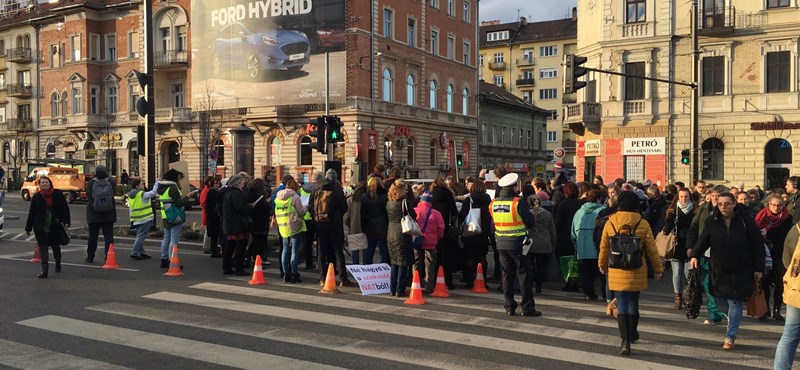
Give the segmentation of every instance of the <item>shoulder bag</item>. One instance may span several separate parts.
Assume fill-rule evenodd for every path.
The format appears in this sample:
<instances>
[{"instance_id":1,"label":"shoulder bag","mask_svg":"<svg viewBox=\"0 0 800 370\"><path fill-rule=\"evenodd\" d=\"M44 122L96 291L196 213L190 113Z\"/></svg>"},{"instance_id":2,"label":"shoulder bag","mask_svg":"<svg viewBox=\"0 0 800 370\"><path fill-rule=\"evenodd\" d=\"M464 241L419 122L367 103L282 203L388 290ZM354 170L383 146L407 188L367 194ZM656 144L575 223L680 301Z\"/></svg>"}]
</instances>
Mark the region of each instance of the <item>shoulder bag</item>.
<instances>
[{"instance_id":1,"label":"shoulder bag","mask_svg":"<svg viewBox=\"0 0 800 370\"><path fill-rule=\"evenodd\" d=\"M51 225L52 231L55 235L59 245L68 245L70 242L70 237L69 233L61 222L56 218Z\"/></svg>"},{"instance_id":2,"label":"shoulder bag","mask_svg":"<svg viewBox=\"0 0 800 370\"><path fill-rule=\"evenodd\" d=\"M675 222L674 226L671 232L665 235L662 231L657 234L655 239L655 243L660 257L666 260L670 260L674 258L674 254L677 241L677 236L676 236L678 225L678 216L676 208Z\"/></svg>"},{"instance_id":3,"label":"shoulder bag","mask_svg":"<svg viewBox=\"0 0 800 370\"><path fill-rule=\"evenodd\" d=\"M472 208L472 204L473 202L471 198L469 198L469 208L467 216L462 227L463 229L461 234L465 237L469 237L478 235L482 233L481 220L481 212L480 208Z\"/></svg>"},{"instance_id":4,"label":"shoulder bag","mask_svg":"<svg viewBox=\"0 0 800 370\"><path fill-rule=\"evenodd\" d=\"M410 212L407 207L405 198L402 202L402 209L404 214L401 220L402 233L406 235L416 236L420 236L420 229L418 224L415 219L411 217Z\"/></svg>"}]
</instances>

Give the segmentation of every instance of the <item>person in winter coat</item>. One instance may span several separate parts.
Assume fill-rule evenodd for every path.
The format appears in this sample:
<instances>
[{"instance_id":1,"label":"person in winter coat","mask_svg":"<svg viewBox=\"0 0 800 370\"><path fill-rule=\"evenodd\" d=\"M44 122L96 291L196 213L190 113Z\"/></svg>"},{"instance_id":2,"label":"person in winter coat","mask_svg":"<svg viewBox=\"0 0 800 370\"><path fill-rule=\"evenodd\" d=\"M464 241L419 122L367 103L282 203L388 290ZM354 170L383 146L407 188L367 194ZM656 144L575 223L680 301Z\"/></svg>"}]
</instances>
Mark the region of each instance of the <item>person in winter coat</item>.
<instances>
[{"instance_id":1,"label":"person in winter coat","mask_svg":"<svg viewBox=\"0 0 800 370\"><path fill-rule=\"evenodd\" d=\"M783 284L782 279L785 272L783 260L783 246L789 232L795 223L792 216L788 212L780 195L775 194L769 196L767 200L767 207L761 210L755 217L755 221L765 240L770 249L773 265L772 269L762 282L762 285L767 302L767 307L769 307L770 299L770 285L774 284L775 288L773 296L773 307L772 314L775 319L779 321L785 321L780 311L783 303ZM769 311L760 318L763 321L769 317ZM749 206L744 208L749 211Z\"/></svg>"},{"instance_id":2,"label":"person in winter coat","mask_svg":"<svg viewBox=\"0 0 800 370\"><path fill-rule=\"evenodd\" d=\"M386 239L388 224L388 218L386 214L387 193L380 178L375 176L368 179L366 192L362 195L361 202L361 225L368 239L368 247L364 253L364 264L372 264L376 249L380 250L381 256L380 263L389 263L388 249Z\"/></svg>"},{"instance_id":3,"label":"person in winter coat","mask_svg":"<svg viewBox=\"0 0 800 370\"><path fill-rule=\"evenodd\" d=\"M181 220L172 224L167 221L167 217L166 210L167 206L183 208L191 204L191 198L182 194L178 184L183 178L183 174L175 169L170 169L162 176L162 180L158 182L158 191L161 208L161 216L164 229L164 235L161 244L161 268L169 268L171 248L179 243L180 239L182 223L186 220Z\"/></svg>"},{"instance_id":4,"label":"person in winter coat","mask_svg":"<svg viewBox=\"0 0 800 370\"><path fill-rule=\"evenodd\" d=\"M689 268L688 262L689 256L687 253L686 236L696 209L692 198L691 191L687 188L681 188L673 201L666 210L666 219L664 227L661 232L665 235L675 232L676 236L675 248L673 257L670 262L671 264L674 299L674 309L679 310L684 308L683 295L682 294Z\"/></svg>"},{"instance_id":5,"label":"person in winter coat","mask_svg":"<svg viewBox=\"0 0 800 370\"><path fill-rule=\"evenodd\" d=\"M751 206L750 202L750 198L747 192L740 192L736 194L737 203L743 205L746 209L748 216L754 219L760 210L755 208Z\"/></svg>"},{"instance_id":6,"label":"person in winter coat","mask_svg":"<svg viewBox=\"0 0 800 370\"><path fill-rule=\"evenodd\" d=\"M443 217L445 224L445 237L440 240L437 246L437 264L443 266L446 286L450 290L455 289L453 282L453 274L458 270L461 263L461 252L458 246L458 240L447 238L450 233L450 228L457 228L455 222L458 212L453 191L448 187L444 178L439 176L430 186L430 189L433 199L431 204Z\"/></svg>"},{"instance_id":7,"label":"person in winter coat","mask_svg":"<svg viewBox=\"0 0 800 370\"><path fill-rule=\"evenodd\" d=\"M691 267L698 268L700 259L707 249L711 249L709 287L711 295L728 300L728 327L722 349L731 350L735 349L735 342L742 316L743 302L752 295L756 288L756 284L760 284L764 269L765 257L765 249L763 245L763 238L755 222L747 216L744 207L736 207L735 197L726 191L718 196L717 204L718 212L705 220L705 226L692 252Z\"/></svg>"},{"instance_id":8,"label":"person in winter coat","mask_svg":"<svg viewBox=\"0 0 800 370\"><path fill-rule=\"evenodd\" d=\"M593 239L593 234L595 226L595 220L599 212L606 208L602 203L603 196L599 190L590 190L585 197L585 202L575 214L572 222L571 239L575 246L579 263L581 281L585 299L594 301L598 299L597 295L594 288L594 283L597 277L602 277L598 269L598 251L595 247ZM605 300L605 279L603 278L600 285L603 297Z\"/></svg>"},{"instance_id":9,"label":"person in winter coat","mask_svg":"<svg viewBox=\"0 0 800 370\"><path fill-rule=\"evenodd\" d=\"M462 236L462 240L465 254L463 276L466 283L465 288L472 289L476 275L478 263L482 265L484 276L488 270L488 264L487 257L489 245L489 237L492 221L489 206L492 200L490 196L486 193L486 187L484 181L478 179L471 183L471 187L470 192L463 203L458 216L459 224L463 224L468 216L471 209L480 209L480 222L481 232L477 234L469 236Z\"/></svg>"},{"instance_id":10,"label":"person in winter coat","mask_svg":"<svg viewBox=\"0 0 800 370\"><path fill-rule=\"evenodd\" d=\"M60 242L56 223L61 223L62 227L68 228L70 224L70 210L63 194L60 190L54 189L52 182L48 177L44 176L39 179L38 185L40 190L34 194L31 201L25 229L28 236L33 232L40 249L41 271L37 278L47 278L49 267L49 248L53 250L53 256L55 260L55 272L60 273L62 267Z\"/></svg>"},{"instance_id":11,"label":"person in winter coat","mask_svg":"<svg viewBox=\"0 0 800 370\"><path fill-rule=\"evenodd\" d=\"M88 228L87 255L85 259L86 263L93 263L96 251L100 231L102 230L105 246L105 255L107 255L109 247L114 242L113 233L113 227L117 219L115 203L113 200L115 185L115 181L107 175L105 166L97 165L95 172L95 177L86 183L86 194L87 198L86 217ZM107 182L110 187L112 200L110 209L103 211L95 209L95 196L94 192L96 185L100 182ZM102 187L97 186L98 189Z\"/></svg>"},{"instance_id":12,"label":"person in winter coat","mask_svg":"<svg viewBox=\"0 0 800 370\"><path fill-rule=\"evenodd\" d=\"M534 195L528 198L528 202L535 220L535 224L529 235L533 240L531 250L528 255L534 268L534 275L536 294L541 293L542 284L545 282L549 273L549 262L556 243L556 230L554 220L552 214L542 206L540 196Z\"/></svg>"},{"instance_id":13,"label":"person in winter coat","mask_svg":"<svg viewBox=\"0 0 800 370\"><path fill-rule=\"evenodd\" d=\"M352 194L347 199L348 212L344 213L343 221L348 231L348 235L362 234L364 232L361 225L361 200L363 195L366 191L366 184L362 181L357 184ZM352 245L350 252L352 259L352 264L358 265L362 263L362 250L352 250Z\"/></svg>"},{"instance_id":14,"label":"person in winter coat","mask_svg":"<svg viewBox=\"0 0 800 370\"><path fill-rule=\"evenodd\" d=\"M348 205L340 182L338 173L333 169L328 169L325 174L324 182L311 196L309 203L309 210L312 218L316 224L318 233L317 239L319 251L318 255L320 267L320 279L323 283L330 263L335 263L339 278L339 286L348 287L354 284L349 280L345 266L344 245L343 214L348 211ZM322 213L324 204L317 202L318 197L324 199L326 196L328 200L326 213Z\"/></svg>"},{"instance_id":15,"label":"person in winter coat","mask_svg":"<svg viewBox=\"0 0 800 370\"><path fill-rule=\"evenodd\" d=\"M244 269L244 263L249 234L247 230L250 216L253 211L254 205L250 203L245 202L243 192L245 185L245 178L238 174L231 177L227 185L227 189L224 195L222 216L223 218L223 229L227 237L227 242L223 251L223 274L235 274L238 276L247 276L248 274ZM235 261L232 260L235 253Z\"/></svg>"},{"instance_id":16,"label":"person in winter coat","mask_svg":"<svg viewBox=\"0 0 800 370\"><path fill-rule=\"evenodd\" d=\"M401 221L404 216L408 215L416 220L417 216L413 208L410 208L406 198L408 191L408 187L405 181L401 178L397 178L390 187L388 193L388 201L386 206L386 210L388 218L387 241L391 264L391 271L390 294L393 296L403 297L406 293L406 283L407 279L406 274L407 266L411 265L414 259L413 255L412 236L403 234L402 229Z\"/></svg>"},{"instance_id":17,"label":"person in winter coat","mask_svg":"<svg viewBox=\"0 0 800 370\"><path fill-rule=\"evenodd\" d=\"M638 325L640 316L639 309L640 292L648 288L648 265L645 260L649 261L654 271L654 279L660 280L663 270L663 266L656 247L650 225L639 213L641 203L638 196L633 191L625 191L620 194L618 200L618 211L610 216L604 227L600 247L598 263L601 273L608 275L608 281L609 289L615 293L618 313L617 318L621 339L620 355L629 355L631 343L639 340ZM609 258L611 250L611 238L617 234L614 230L621 234L633 234L640 238L642 265L639 269L626 270L615 268L609 268Z\"/></svg>"},{"instance_id":18,"label":"person in winter coat","mask_svg":"<svg viewBox=\"0 0 800 370\"><path fill-rule=\"evenodd\" d=\"M420 197L418 205L414 210L416 214L416 220L420 228L421 232L420 236L423 240L421 248L415 250L415 267L416 271L425 271L425 276L422 285L427 293L432 293L435 287L437 263L437 246L440 240L444 237L445 227L445 223L441 213L433 208L431 203L433 200L432 194L426 190Z\"/></svg>"},{"instance_id":19,"label":"person in winter coat","mask_svg":"<svg viewBox=\"0 0 800 370\"><path fill-rule=\"evenodd\" d=\"M647 202L648 204L646 212L644 215L650 224L654 235L663 230L665 222L665 211L667 204L657 185L653 184L646 188Z\"/></svg>"},{"instance_id":20,"label":"person in winter coat","mask_svg":"<svg viewBox=\"0 0 800 370\"><path fill-rule=\"evenodd\" d=\"M250 204L254 204L251 216L253 222L249 223L247 231L250 233L252 239L246 254L246 259L250 259L254 264L256 256L262 256L262 264L265 263L265 252L266 247L272 208L270 191L262 178L256 178L247 183L244 193L244 201Z\"/></svg>"},{"instance_id":21,"label":"person in winter coat","mask_svg":"<svg viewBox=\"0 0 800 370\"><path fill-rule=\"evenodd\" d=\"M307 208L302 202L298 192L300 188L299 184L292 178L288 178L284 180L285 188L277 193L275 201L275 211L274 215L283 244L281 256L281 261L283 268L283 273L284 282L298 282L300 278L298 268L298 262L300 250L305 236L306 228L306 223L304 217L307 212ZM302 224L300 228L293 230L289 220L294 213Z\"/></svg>"},{"instance_id":22,"label":"person in winter coat","mask_svg":"<svg viewBox=\"0 0 800 370\"><path fill-rule=\"evenodd\" d=\"M217 201L217 196L221 187L221 181L213 176L207 176L204 182L204 187L200 195L200 200L202 211L202 216L203 222L206 228L206 232L209 239L209 248L206 254L211 254L211 258L221 258L222 255L219 249L219 244L221 224L221 219L216 209Z\"/></svg>"},{"instance_id":23,"label":"person in winter coat","mask_svg":"<svg viewBox=\"0 0 800 370\"><path fill-rule=\"evenodd\" d=\"M557 243L555 249L555 254L557 258L564 256L569 256L575 254L575 248L571 238L572 223L575 213L580 209L585 200L578 199L579 191L575 183L568 182L562 185L564 193L566 198L559 202L555 209L555 222L557 233ZM565 286L561 289L564 291L578 291L578 285L569 282L565 282Z\"/></svg>"},{"instance_id":24,"label":"person in winter coat","mask_svg":"<svg viewBox=\"0 0 800 370\"><path fill-rule=\"evenodd\" d=\"M304 234L304 238L302 243L301 252L305 263L305 267L307 270L311 270L315 268L314 264L315 262L313 257L314 253L314 247L313 243L317 240L316 221L312 219L310 212L307 212L304 218L307 230ZM310 208L310 201L308 201L313 193L322 185L325 180L325 175L320 171L318 171L313 173L313 181L301 185L299 192L300 197L307 200L306 207ZM319 270L324 270L325 266Z\"/></svg>"}]
</instances>

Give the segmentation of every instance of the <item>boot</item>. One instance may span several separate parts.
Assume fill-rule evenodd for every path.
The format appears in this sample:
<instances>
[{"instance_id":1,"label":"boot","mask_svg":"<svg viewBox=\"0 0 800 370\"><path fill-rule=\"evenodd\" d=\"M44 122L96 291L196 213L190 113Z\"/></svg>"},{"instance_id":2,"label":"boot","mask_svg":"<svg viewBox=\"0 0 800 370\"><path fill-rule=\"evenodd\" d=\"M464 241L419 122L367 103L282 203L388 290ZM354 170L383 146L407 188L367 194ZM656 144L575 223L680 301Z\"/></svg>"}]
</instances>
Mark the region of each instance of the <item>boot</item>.
<instances>
[{"instance_id":1,"label":"boot","mask_svg":"<svg viewBox=\"0 0 800 370\"><path fill-rule=\"evenodd\" d=\"M53 253L55 261L55 272L60 274L61 270L61 256L62 258L61 250L60 246L54 246L53 249Z\"/></svg>"},{"instance_id":2,"label":"boot","mask_svg":"<svg viewBox=\"0 0 800 370\"><path fill-rule=\"evenodd\" d=\"M300 274L298 273L294 274L293 273L292 279L292 283L302 283L302 279L300 278Z\"/></svg>"},{"instance_id":3,"label":"boot","mask_svg":"<svg viewBox=\"0 0 800 370\"><path fill-rule=\"evenodd\" d=\"M626 314L619 314L617 317L618 325L621 337L620 355L627 356L630 354L630 334L628 324L629 324L628 315Z\"/></svg>"},{"instance_id":4,"label":"boot","mask_svg":"<svg viewBox=\"0 0 800 370\"><path fill-rule=\"evenodd\" d=\"M285 273L283 279L284 277L284 283L291 283L293 279L293 274L289 273Z\"/></svg>"},{"instance_id":5,"label":"boot","mask_svg":"<svg viewBox=\"0 0 800 370\"><path fill-rule=\"evenodd\" d=\"M785 321L785 318L781 315L780 310L780 306L776 306L773 311L773 317L777 320L782 322Z\"/></svg>"},{"instance_id":6,"label":"boot","mask_svg":"<svg viewBox=\"0 0 800 370\"><path fill-rule=\"evenodd\" d=\"M42 272L36 276L43 279L48 277L49 264L47 263L43 263L41 264L42 268Z\"/></svg>"},{"instance_id":7,"label":"boot","mask_svg":"<svg viewBox=\"0 0 800 370\"><path fill-rule=\"evenodd\" d=\"M674 309L678 310L682 310L684 307L684 305L682 295L681 293L675 293L674 296Z\"/></svg>"},{"instance_id":8,"label":"boot","mask_svg":"<svg viewBox=\"0 0 800 370\"><path fill-rule=\"evenodd\" d=\"M630 335L630 343L634 343L639 340L638 324L640 315L636 314L637 315L628 315L629 317L629 329L631 334Z\"/></svg>"},{"instance_id":9,"label":"boot","mask_svg":"<svg viewBox=\"0 0 800 370\"><path fill-rule=\"evenodd\" d=\"M56 260L55 265L55 271L56 273L60 273L61 271L61 266L62 268L61 262L60 260Z\"/></svg>"}]
</instances>

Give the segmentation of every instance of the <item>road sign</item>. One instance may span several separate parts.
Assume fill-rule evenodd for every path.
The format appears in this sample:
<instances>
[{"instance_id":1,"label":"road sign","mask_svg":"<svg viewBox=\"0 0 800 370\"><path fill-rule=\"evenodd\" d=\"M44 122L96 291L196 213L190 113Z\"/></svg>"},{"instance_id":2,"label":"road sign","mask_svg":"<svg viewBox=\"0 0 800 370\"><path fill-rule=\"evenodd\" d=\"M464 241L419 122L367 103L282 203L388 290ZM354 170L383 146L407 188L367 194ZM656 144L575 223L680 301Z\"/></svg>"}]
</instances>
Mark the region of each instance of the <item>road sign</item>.
<instances>
[{"instance_id":1,"label":"road sign","mask_svg":"<svg viewBox=\"0 0 800 370\"><path fill-rule=\"evenodd\" d=\"M562 148L558 148L554 149L553 153L556 158L563 158L565 154L565 150Z\"/></svg>"}]
</instances>

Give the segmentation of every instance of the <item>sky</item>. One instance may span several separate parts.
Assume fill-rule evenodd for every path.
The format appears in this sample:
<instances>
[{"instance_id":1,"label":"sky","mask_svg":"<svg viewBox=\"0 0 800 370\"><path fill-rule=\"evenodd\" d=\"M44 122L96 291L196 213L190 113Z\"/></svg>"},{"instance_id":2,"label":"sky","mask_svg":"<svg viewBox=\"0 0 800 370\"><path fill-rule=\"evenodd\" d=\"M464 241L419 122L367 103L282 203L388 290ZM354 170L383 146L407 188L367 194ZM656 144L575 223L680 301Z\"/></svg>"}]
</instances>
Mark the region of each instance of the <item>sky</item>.
<instances>
[{"instance_id":1,"label":"sky","mask_svg":"<svg viewBox=\"0 0 800 370\"><path fill-rule=\"evenodd\" d=\"M494 20L499 20L504 23L518 20L518 14L525 17L530 21L540 21L566 18L571 15L571 8L577 6L577 0L480 0L479 16L481 21Z\"/></svg>"}]
</instances>

